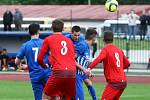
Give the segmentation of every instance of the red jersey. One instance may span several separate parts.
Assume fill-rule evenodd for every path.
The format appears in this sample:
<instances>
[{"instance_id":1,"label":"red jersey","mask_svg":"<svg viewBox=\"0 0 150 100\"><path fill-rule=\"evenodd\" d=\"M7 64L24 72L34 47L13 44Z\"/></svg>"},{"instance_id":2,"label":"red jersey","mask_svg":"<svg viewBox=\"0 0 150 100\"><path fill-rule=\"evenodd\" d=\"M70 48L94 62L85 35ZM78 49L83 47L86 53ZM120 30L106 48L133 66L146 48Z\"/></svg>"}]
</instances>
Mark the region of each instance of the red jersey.
<instances>
[{"instance_id":1,"label":"red jersey","mask_svg":"<svg viewBox=\"0 0 150 100\"><path fill-rule=\"evenodd\" d=\"M124 69L128 67L130 64L127 58L124 54L122 50L119 48L112 44L109 44L105 46L102 50L99 55L89 66L90 69L91 67L91 69L95 67L98 63L103 62L104 68L104 74L107 82L125 82L126 80L126 76L124 72Z\"/></svg>"},{"instance_id":2,"label":"red jersey","mask_svg":"<svg viewBox=\"0 0 150 100\"><path fill-rule=\"evenodd\" d=\"M50 50L50 56L49 61L50 59L50 63L52 66L52 73L54 74L55 70L56 71L60 73L62 72L63 73L60 75L64 74L63 72L67 72L68 71L73 72L71 71L75 72L76 70L75 57L74 46L71 40L64 36L65 35L59 34L54 34L45 38L39 54L38 59L39 63L44 67L46 66L43 61L44 55L48 52L46 51Z\"/></svg>"}]
</instances>

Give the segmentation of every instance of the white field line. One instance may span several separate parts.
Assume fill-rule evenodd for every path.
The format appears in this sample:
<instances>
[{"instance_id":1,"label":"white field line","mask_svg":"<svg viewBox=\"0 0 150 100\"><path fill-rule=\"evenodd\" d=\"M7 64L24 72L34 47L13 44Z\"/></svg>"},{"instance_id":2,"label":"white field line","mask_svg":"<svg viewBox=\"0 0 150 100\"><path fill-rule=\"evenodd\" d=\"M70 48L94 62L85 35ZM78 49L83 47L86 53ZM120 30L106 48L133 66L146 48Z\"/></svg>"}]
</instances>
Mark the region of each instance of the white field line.
<instances>
[{"instance_id":1,"label":"white field line","mask_svg":"<svg viewBox=\"0 0 150 100\"><path fill-rule=\"evenodd\" d=\"M142 72L146 73L150 73L150 70L146 70L134 69L128 69L128 72L133 72L144 73ZM103 72L103 69L92 69L92 72ZM124 71L127 72L127 69Z\"/></svg>"}]
</instances>

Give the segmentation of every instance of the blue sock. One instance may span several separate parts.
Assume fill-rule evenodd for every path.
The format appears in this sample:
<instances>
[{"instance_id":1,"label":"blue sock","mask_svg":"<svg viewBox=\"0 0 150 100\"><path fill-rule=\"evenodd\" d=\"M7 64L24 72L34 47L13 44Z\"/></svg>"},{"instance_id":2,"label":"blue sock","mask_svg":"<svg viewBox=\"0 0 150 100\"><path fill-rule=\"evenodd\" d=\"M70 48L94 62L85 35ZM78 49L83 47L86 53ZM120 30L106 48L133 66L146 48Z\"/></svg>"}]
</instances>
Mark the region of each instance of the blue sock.
<instances>
[{"instance_id":1,"label":"blue sock","mask_svg":"<svg viewBox=\"0 0 150 100\"><path fill-rule=\"evenodd\" d=\"M97 100L96 94L95 90L93 86L88 86L88 90L90 95L91 95L93 100Z\"/></svg>"}]
</instances>

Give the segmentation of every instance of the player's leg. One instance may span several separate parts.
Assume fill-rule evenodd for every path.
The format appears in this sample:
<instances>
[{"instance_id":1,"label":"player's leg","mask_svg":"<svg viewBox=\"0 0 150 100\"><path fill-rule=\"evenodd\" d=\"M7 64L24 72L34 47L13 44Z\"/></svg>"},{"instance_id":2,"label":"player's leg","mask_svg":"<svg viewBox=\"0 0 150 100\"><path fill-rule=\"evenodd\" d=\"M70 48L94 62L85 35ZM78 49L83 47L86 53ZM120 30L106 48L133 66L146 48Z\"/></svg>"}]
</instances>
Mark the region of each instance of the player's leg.
<instances>
[{"instance_id":1,"label":"player's leg","mask_svg":"<svg viewBox=\"0 0 150 100\"><path fill-rule=\"evenodd\" d=\"M44 93L43 92L42 99L43 100L50 100L51 99L50 96L49 96Z\"/></svg>"},{"instance_id":2,"label":"player's leg","mask_svg":"<svg viewBox=\"0 0 150 100\"><path fill-rule=\"evenodd\" d=\"M43 93L42 100L63 100L58 96L51 96L51 97Z\"/></svg>"},{"instance_id":3,"label":"player's leg","mask_svg":"<svg viewBox=\"0 0 150 100\"><path fill-rule=\"evenodd\" d=\"M40 82L32 82L32 87L34 94L34 96L35 100L42 100L43 86Z\"/></svg>"},{"instance_id":4,"label":"player's leg","mask_svg":"<svg viewBox=\"0 0 150 100\"><path fill-rule=\"evenodd\" d=\"M121 89L121 91L120 89L116 95L113 100L119 100L119 99L122 94L124 90L125 89Z\"/></svg>"},{"instance_id":5,"label":"player's leg","mask_svg":"<svg viewBox=\"0 0 150 100\"><path fill-rule=\"evenodd\" d=\"M63 91L63 94L66 98L66 100L75 100L76 96L76 78L67 78L64 80L64 84L66 84L62 87L64 87L62 93Z\"/></svg>"},{"instance_id":6,"label":"player's leg","mask_svg":"<svg viewBox=\"0 0 150 100\"><path fill-rule=\"evenodd\" d=\"M62 93L60 91L62 87L62 79L59 78L55 78L54 76L50 76L49 80L47 82L44 88L43 92L44 94L43 94L43 99L45 95L46 97L48 96L52 98L50 100L52 99L52 100L54 99L55 100L55 99L54 99L55 97L59 97L60 94ZM53 98L53 99L52 99Z\"/></svg>"},{"instance_id":7,"label":"player's leg","mask_svg":"<svg viewBox=\"0 0 150 100\"><path fill-rule=\"evenodd\" d=\"M84 92L83 85L83 81L80 75L77 74L76 77L76 100L84 100Z\"/></svg>"},{"instance_id":8,"label":"player's leg","mask_svg":"<svg viewBox=\"0 0 150 100\"><path fill-rule=\"evenodd\" d=\"M96 92L91 80L87 77L89 76L83 75L83 78L84 82L86 85L88 89L89 93L92 97L93 100L97 100Z\"/></svg>"},{"instance_id":9,"label":"player's leg","mask_svg":"<svg viewBox=\"0 0 150 100\"><path fill-rule=\"evenodd\" d=\"M111 86L107 84L104 90L102 95L101 100L114 100L114 98L119 91L119 90L114 89L111 87L109 87Z\"/></svg>"}]
</instances>

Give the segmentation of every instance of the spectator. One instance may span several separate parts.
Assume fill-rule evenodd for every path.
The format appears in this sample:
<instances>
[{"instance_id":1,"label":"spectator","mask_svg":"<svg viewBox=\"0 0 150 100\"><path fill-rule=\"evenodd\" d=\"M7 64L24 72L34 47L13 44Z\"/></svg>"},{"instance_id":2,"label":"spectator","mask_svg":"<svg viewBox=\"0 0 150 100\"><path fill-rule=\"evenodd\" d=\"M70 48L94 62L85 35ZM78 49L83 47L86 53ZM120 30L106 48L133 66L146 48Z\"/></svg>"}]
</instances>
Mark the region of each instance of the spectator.
<instances>
[{"instance_id":1,"label":"spectator","mask_svg":"<svg viewBox=\"0 0 150 100\"><path fill-rule=\"evenodd\" d=\"M132 34L133 36L134 41L135 40L136 30L136 22L139 18L140 17L136 14L135 13L134 9L133 11L132 9L128 16L129 26L129 39L130 41Z\"/></svg>"},{"instance_id":2,"label":"spectator","mask_svg":"<svg viewBox=\"0 0 150 100\"><path fill-rule=\"evenodd\" d=\"M8 62L9 56L7 54L7 49L3 49L2 54L2 58L1 56L2 62L2 69L3 71L7 71L8 69Z\"/></svg>"},{"instance_id":3,"label":"spectator","mask_svg":"<svg viewBox=\"0 0 150 100\"><path fill-rule=\"evenodd\" d=\"M150 39L150 10L148 11L147 20L147 34L149 41Z\"/></svg>"},{"instance_id":4,"label":"spectator","mask_svg":"<svg viewBox=\"0 0 150 100\"><path fill-rule=\"evenodd\" d=\"M145 38L145 37L147 30L147 16L145 12L145 9L142 10L142 16L141 14L139 21L140 19L140 40L144 40Z\"/></svg>"},{"instance_id":5,"label":"spectator","mask_svg":"<svg viewBox=\"0 0 150 100\"><path fill-rule=\"evenodd\" d=\"M21 25L23 20L23 16L20 10L19 9L15 9L14 19L15 29L17 31L21 31Z\"/></svg>"},{"instance_id":6,"label":"spectator","mask_svg":"<svg viewBox=\"0 0 150 100\"><path fill-rule=\"evenodd\" d=\"M7 10L4 14L3 17L4 31L11 31L12 30L11 25L13 21L13 15L11 11Z\"/></svg>"}]
</instances>

